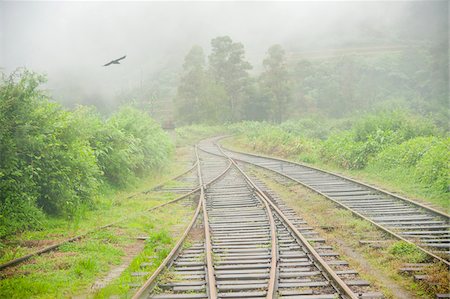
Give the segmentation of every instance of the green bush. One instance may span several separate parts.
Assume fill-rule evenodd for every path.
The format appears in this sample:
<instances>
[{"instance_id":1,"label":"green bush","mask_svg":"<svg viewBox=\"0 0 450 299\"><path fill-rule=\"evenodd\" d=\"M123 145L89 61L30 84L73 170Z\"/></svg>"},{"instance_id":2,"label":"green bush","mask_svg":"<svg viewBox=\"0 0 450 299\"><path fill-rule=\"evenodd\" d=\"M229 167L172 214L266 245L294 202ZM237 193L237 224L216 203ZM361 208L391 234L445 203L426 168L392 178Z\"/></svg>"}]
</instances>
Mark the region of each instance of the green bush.
<instances>
[{"instance_id":1,"label":"green bush","mask_svg":"<svg viewBox=\"0 0 450 299\"><path fill-rule=\"evenodd\" d=\"M355 141L366 141L375 136L389 134L389 143L399 143L420 136L427 136L440 135L439 131L432 121L423 117L400 110L389 111L385 109L374 114L369 114L362 117L357 121L355 123L353 127Z\"/></svg>"},{"instance_id":2,"label":"green bush","mask_svg":"<svg viewBox=\"0 0 450 299\"><path fill-rule=\"evenodd\" d=\"M429 151L439 140L437 137L418 137L407 141L400 144L393 144L389 146L379 153L375 158L371 160L368 166L370 167L377 168L390 169L400 167L414 167L421 160L425 153Z\"/></svg>"},{"instance_id":3,"label":"green bush","mask_svg":"<svg viewBox=\"0 0 450 299\"><path fill-rule=\"evenodd\" d=\"M169 138L155 122L146 114L130 107L124 107L105 122L93 108L79 107L74 112L65 110L58 104L54 102L38 87L45 81L43 77L22 69L9 76L2 76L0 83L0 190L0 238L17 230L40 227L45 220L44 213L72 218L87 207L92 207L100 185L106 181L114 185L123 186L136 177L141 177L161 168L166 164L172 150L172 145Z\"/></svg>"},{"instance_id":4,"label":"green bush","mask_svg":"<svg viewBox=\"0 0 450 299\"><path fill-rule=\"evenodd\" d=\"M340 132L331 135L323 144L320 154L322 159L326 162L330 162L347 169L361 169L367 166L369 160L384 150L392 145L396 145L416 137L440 135L441 133L432 122L424 118L406 113L402 111L396 111L386 112L387 111L361 117L353 126L352 130Z\"/></svg>"},{"instance_id":5,"label":"green bush","mask_svg":"<svg viewBox=\"0 0 450 299\"><path fill-rule=\"evenodd\" d=\"M333 125L331 123L328 119L320 117L313 117L300 120L291 120L280 124L280 128L287 132L291 133L295 135L304 137L308 138L325 140L329 135Z\"/></svg>"},{"instance_id":6,"label":"green bush","mask_svg":"<svg viewBox=\"0 0 450 299\"><path fill-rule=\"evenodd\" d=\"M362 168L366 165L368 158L368 154L373 151L373 143L369 144L362 142L354 142L353 132L344 132L331 135L323 144L320 150L320 158L325 162L334 164L347 169L357 169Z\"/></svg>"},{"instance_id":7,"label":"green bush","mask_svg":"<svg viewBox=\"0 0 450 299\"><path fill-rule=\"evenodd\" d=\"M99 170L94 152L85 136L81 135L78 130L81 120L73 116L71 112L65 111L57 104L42 101L37 108L32 112L35 119L46 120L39 126L38 131L30 132L28 136L34 142L30 145L32 149L31 162L37 170L34 178L39 192L37 204L47 212L53 214L71 215L83 204L92 205L92 199L97 193L101 174Z\"/></svg>"},{"instance_id":8,"label":"green bush","mask_svg":"<svg viewBox=\"0 0 450 299\"><path fill-rule=\"evenodd\" d=\"M38 188L35 178L41 173L41 169L35 165L35 155L45 144L39 138L30 136L30 132L42 130L41 126L45 121L35 117L32 113L44 96L37 88L44 81L43 77L24 71L18 71L7 77L3 75L0 82L0 203L0 237L15 230L40 227L44 218L41 210L35 205L39 195Z\"/></svg>"},{"instance_id":9,"label":"green bush","mask_svg":"<svg viewBox=\"0 0 450 299\"><path fill-rule=\"evenodd\" d=\"M444 192L449 192L449 173L450 151L450 137L445 139L440 139L436 141L417 163L416 170L416 175L422 183L428 184L435 189Z\"/></svg>"},{"instance_id":10,"label":"green bush","mask_svg":"<svg viewBox=\"0 0 450 299\"><path fill-rule=\"evenodd\" d=\"M368 165L368 169L374 172L383 172L389 170L394 170L399 173L403 173L407 172L411 180L421 184L439 192L448 192L449 181L448 174L448 164L450 160L450 138L434 137L417 137L398 145L394 144L382 151L371 160Z\"/></svg>"},{"instance_id":11,"label":"green bush","mask_svg":"<svg viewBox=\"0 0 450 299\"><path fill-rule=\"evenodd\" d=\"M245 139L244 142L250 146L255 150L267 154L272 154L284 157L289 157L303 155L307 156L309 153L313 152L316 145L314 141L305 137L296 135L287 131L280 126L270 124L263 122L243 122L230 126L230 130Z\"/></svg>"},{"instance_id":12,"label":"green bush","mask_svg":"<svg viewBox=\"0 0 450 299\"><path fill-rule=\"evenodd\" d=\"M107 131L102 134L106 144L104 153L99 158L99 163L106 176L111 183L123 186L127 184L130 180L136 177L142 177L154 170L159 169L166 164L173 149L173 145L168 137L157 123L152 120L147 114L128 106L122 108L107 121ZM99 136L98 140L103 140Z\"/></svg>"}]
</instances>

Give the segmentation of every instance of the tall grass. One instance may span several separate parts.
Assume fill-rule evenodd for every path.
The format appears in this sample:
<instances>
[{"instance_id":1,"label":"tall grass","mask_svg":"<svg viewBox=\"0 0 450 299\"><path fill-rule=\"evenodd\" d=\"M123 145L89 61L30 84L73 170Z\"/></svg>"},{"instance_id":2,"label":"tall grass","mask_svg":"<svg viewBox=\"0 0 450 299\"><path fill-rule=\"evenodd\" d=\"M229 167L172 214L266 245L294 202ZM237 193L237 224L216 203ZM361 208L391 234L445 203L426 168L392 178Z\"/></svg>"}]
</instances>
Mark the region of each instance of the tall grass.
<instances>
[{"instance_id":1,"label":"tall grass","mask_svg":"<svg viewBox=\"0 0 450 299\"><path fill-rule=\"evenodd\" d=\"M434 202L445 207L449 189L449 182L450 142L444 130L437 127L430 118L426 118L404 111L395 110L391 111L383 110L354 119L348 119L336 121L324 120L317 118L295 121L290 121L277 125L267 123L247 122L236 124L230 127L236 135L236 144L257 152L289 158L304 162L346 171L358 171L363 174L378 178L383 181L399 185L403 189L410 190L427 198L435 198Z\"/></svg>"},{"instance_id":2,"label":"tall grass","mask_svg":"<svg viewBox=\"0 0 450 299\"><path fill-rule=\"evenodd\" d=\"M45 214L75 218L82 207L92 207L101 186L107 184L117 187L124 187L136 178L142 177L161 168L167 163L172 150L172 145L168 137L156 123L145 113L130 107L123 107L105 121L93 108L80 107L74 111L69 111L53 101L40 87L45 80L42 76L23 70L1 78L0 85L0 238L18 230L42 227L45 221Z\"/></svg>"}]
</instances>

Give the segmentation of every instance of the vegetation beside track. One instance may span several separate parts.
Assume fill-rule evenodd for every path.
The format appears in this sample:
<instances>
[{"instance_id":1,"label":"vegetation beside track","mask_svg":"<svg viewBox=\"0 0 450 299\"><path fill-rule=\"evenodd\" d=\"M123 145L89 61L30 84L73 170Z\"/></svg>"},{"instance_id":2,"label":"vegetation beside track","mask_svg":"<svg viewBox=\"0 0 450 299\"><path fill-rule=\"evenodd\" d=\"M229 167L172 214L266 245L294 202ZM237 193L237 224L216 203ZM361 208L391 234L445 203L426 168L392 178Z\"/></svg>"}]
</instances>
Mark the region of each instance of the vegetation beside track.
<instances>
[{"instance_id":1,"label":"vegetation beside track","mask_svg":"<svg viewBox=\"0 0 450 299\"><path fill-rule=\"evenodd\" d=\"M3 243L1 251L0 263L4 263L11 260L71 237L82 234L96 228L135 214L160 204L177 196L171 193L151 193L147 195L142 193L178 174L185 170L183 162L188 159L192 153L186 148L177 148L175 158L167 167L165 172L151 175L124 189L118 190L110 190L102 196L97 199L97 203L94 209L86 210L79 214L79 218L69 219L61 217L48 217L46 221L46 226L37 230L32 229L17 233L13 235L9 235L7 239L3 239Z\"/></svg>"},{"instance_id":2,"label":"vegetation beside track","mask_svg":"<svg viewBox=\"0 0 450 299\"><path fill-rule=\"evenodd\" d=\"M131 272L153 271L168 253L174 242L183 231L192 213L192 208L188 205L177 203L169 208L153 211L100 231L96 231L79 241L63 245L60 250L36 258L9 270L3 275L7 276L0 281L0 293L8 298L53 298L79 296L95 296L99 298L107 298L111 295L121 295L125 297L130 287L129 283L138 283L146 277L133 277ZM150 262L153 264L146 268L140 268L141 262ZM136 240L137 236L149 236L149 240L143 241ZM117 276L109 275L119 268ZM124 260L130 260L130 262L124 264ZM106 289L102 289L105 285L109 285ZM141 197L140 201L146 200Z\"/></svg>"},{"instance_id":3,"label":"vegetation beside track","mask_svg":"<svg viewBox=\"0 0 450 299\"><path fill-rule=\"evenodd\" d=\"M257 176L270 188L279 194L285 203L296 211L304 220L324 237L330 245L358 271L362 277L380 288L387 298L403 298L407 297L428 298L434 298L436 293L448 293L448 271L446 266L437 264L426 270L432 280L428 282L416 282L411 276L400 274L399 269L403 263L418 263L426 261L426 256L419 250L413 246L395 239L387 235L368 222L352 215L349 211L342 209L336 210L335 204L319 195L299 185L291 185L287 188L273 180L272 174L263 170L251 167L251 171ZM359 240L383 241L377 244L360 244Z\"/></svg>"},{"instance_id":4,"label":"vegetation beside track","mask_svg":"<svg viewBox=\"0 0 450 299\"><path fill-rule=\"evenodd\" d=\"M423 199L443 210L448 209L449 183L448 171L450 140L448 133L434 125L431 119L422 117L411 113L396 111L382 111L352 119L328 120L319 117L296 121L290 121L277 125L262 122L245 122L231 125L230 129L238 135L223 142L235 149L281 157L300 162L360 179L383 188L402 193L411 198Z\"/></svg>"},{"instance_id":5,"label":"vegetation beside track","mask_svg":"<svg viewBox=\"0 0 450 299\"><path fill-rule=\"evenodd\" d=\"M130 186L167 166L173 149L170 139L154 121L145 113L130 107L123 107L107 119L103 119L93 108L80 107L70 112L52 100L42 89L44 77L22 70L0 79L0 185L0 197L0 239L19 231L34 229L44 229L53 224L49 217L64 218L72 222L78 222L85 211L95 209L99 204L98 198L110 189L118 190Z\"/></svg>"}]
</instances>

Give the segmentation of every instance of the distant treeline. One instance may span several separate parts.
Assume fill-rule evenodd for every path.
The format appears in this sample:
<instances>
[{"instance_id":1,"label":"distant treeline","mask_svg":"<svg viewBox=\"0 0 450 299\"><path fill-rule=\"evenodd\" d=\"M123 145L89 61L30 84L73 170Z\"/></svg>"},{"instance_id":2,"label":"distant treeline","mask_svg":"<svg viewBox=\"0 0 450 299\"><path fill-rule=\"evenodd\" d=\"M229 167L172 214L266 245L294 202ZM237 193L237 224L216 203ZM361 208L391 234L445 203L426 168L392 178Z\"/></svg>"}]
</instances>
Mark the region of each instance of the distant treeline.
<instances>
[{"instance_id":1,"label":"distant treeline","mask_svg":"<svg viewBox=\"0 0 450 299\"><path fill-rule=\"evenodd\" d=\"M306 60L289 60L284 49L279 45L274 45L269 48L266 56L262 63L264 69L262 73L252 76L250 72L252 67L245 57L244 45L233 41L229 36L220 36L211 41L212 50L207 59L202 48L196 45L186 55L175 101L178 122L182 124L203 123L222 123L246 120L267 120L273 122L281 122L285 120L314 113L330 117L341 117L383 106L387 107L408 108L423 115L432 113L434 119L443 124L447 123L448 109L448 52L445 44L415 46L399 51L381 51L375 54L363 55L349 54L326 59Z\"/></svg>"},{"instance_id":2,"label":"distant treeline","mask_svg":"<svg viewBox=\"0 0 450 299\"><path fill-rule=\"evenodd\" d=\"M137 178L142 177L164 166L169 159L172 148L171 142L160 126L145 113L130 107L124 107L105 120L92 108L80 106L74 111L65 110L58 104L52 101L39 87L44 81L43 77L22 69L9 76L2 75L0 83L0 237L22 229L41 226L46 214L74 217L81 207L94 207L95 199L102 187L109 186L115 188L124 187Z\"/></svg>"}]
</instances>

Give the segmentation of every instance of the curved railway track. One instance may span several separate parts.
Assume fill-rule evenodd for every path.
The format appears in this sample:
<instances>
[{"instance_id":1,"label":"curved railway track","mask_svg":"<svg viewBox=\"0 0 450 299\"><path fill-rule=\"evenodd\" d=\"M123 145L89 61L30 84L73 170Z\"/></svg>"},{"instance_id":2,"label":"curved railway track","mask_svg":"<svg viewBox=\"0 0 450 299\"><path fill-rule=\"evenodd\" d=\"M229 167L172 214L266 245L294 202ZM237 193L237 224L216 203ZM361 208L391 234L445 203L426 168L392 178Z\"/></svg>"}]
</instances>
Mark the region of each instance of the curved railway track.
<instances>
[{"instance_id":1,"label":"curved railway track","mask_svg":"<svg viewBox=\"0 0 450 299\"><path fill-rule=\"evenodd\" d=\"M34 257L56 250L63 245L68 243L77 241L94 232L107 228L149 212L166 206L170 204L178 202L200 191L199 184L197 180L198 178L196 174L197 162L195 162L190 168L178 175L156 186L149 190L142 192L146 194L155 191L178 193L184 193L174 199L145 210L123 218L108 224L100 226L79 235L57 242L53 245L47 246L29 254L11 260L0 265L0 271L10 267L18 265ZM178 182L184 185L183 187L174 187L172 182Z\"/></svg>"},{"instance_id":2,"label":"curved railway track","mask_svg":"<svg viewBox=\"0 0 450 299\"><path fill-rule=\"evenodd\" d=\"M175 246L165 259L146 282L138 289L132 298L216 298L215 278L214 271L212 264L212 253L209 226L203 224L209 222L205 202L204 187L214 183L226 174L231 167L231 163L218 163L214 160L210 159L202 159L201 163L205 164L212 170L206 179L201 175L200 160L196 149L197 163L196 161L198 179L200 183L200 194L197 208L191 221L184 233ZM192 245L182 248L189 236L193 241ZM169 272L168 279L161 278L162 274ZM200 233L201 237L197 237Z\"/></svg>"},{"instance_id":3,"label":"curved railway track","mask_svg":"<svg viewBox=\"0 0 450 299\"><path fill-rule=\"evenodd\" d=\"M304 186L320 194L356 215L370 222L379 228L399 239L409 243L417 245L419 249L435 259L444 263L449 267L450 231L449 215L424 205L380 189L349 178L308 166L286 160L223 149L224 153L235 160L250 164L275 173Z\"/></svg>"},{"instance_id":4,"label":"curved railway track","mask_svg":"<svg viewBox=\"0 0 450 299\"><path fill-rule=\"evenodd\" d=\"M197 227L202 226L203 235L200 241L194 242L192 246L182 249L181 240L163 264L136 294L133 298L152 298L161 299L192 298L312 298L320 299L337 298L382 298L380 293L372 292L369 283L347 279L356 275L356 271L345 269L346 263L337 259L333 262L323 259L337 256L328 246L318 245L316 250L309 241L321 241L290 211L276 203L263 192L242 170L233 160L223 156L219 149L210 142L204 142L200 145L202 152L199 156L199 182L205 177L217 176L212 184L201 186L201 195L196 215L190 223L196 223L199 212L203 212L202 224L198 222ZM185 233L185 236L192 234L192 224ZM221 171L225 164L229 165L225 172ZM329 264L335 265L339 270L333 269ZM168 274L162 275L164 268Z\"/></svg>"}]
</instances>

